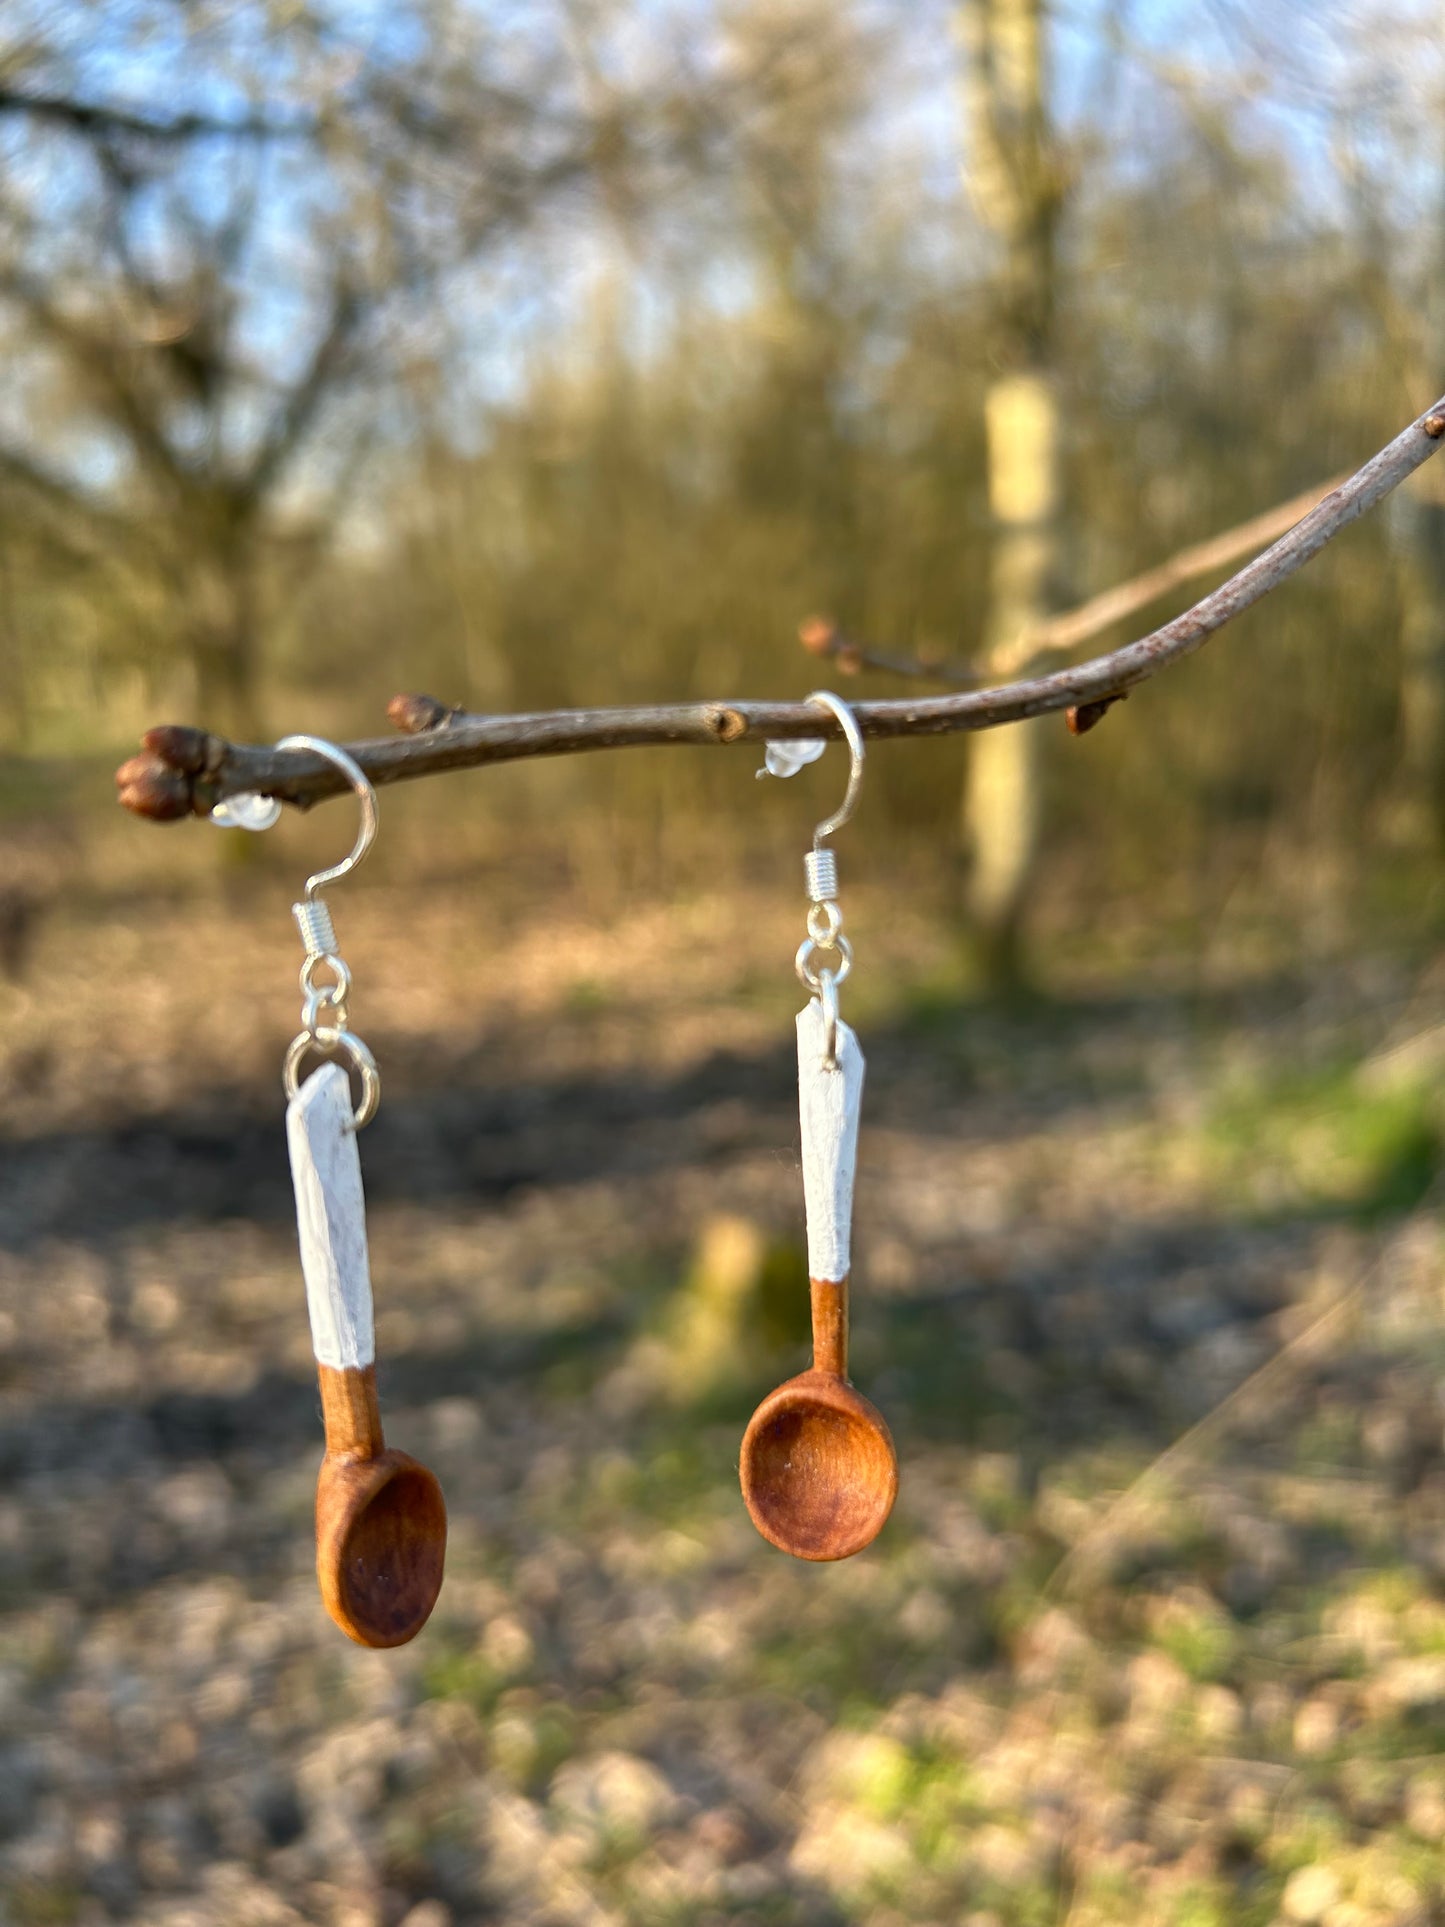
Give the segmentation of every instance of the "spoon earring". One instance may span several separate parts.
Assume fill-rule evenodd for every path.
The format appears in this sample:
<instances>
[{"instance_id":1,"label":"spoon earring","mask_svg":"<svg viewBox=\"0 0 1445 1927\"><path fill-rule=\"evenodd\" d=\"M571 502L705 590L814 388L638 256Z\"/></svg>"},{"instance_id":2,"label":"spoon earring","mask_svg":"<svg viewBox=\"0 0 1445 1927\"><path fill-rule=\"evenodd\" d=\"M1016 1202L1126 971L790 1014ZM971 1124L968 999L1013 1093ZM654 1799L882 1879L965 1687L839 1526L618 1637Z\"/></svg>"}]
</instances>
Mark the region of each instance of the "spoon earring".
<instances>
[{"instance_id":1,"label":"spoon earring","mask_svg":"<svg viewBox=\"0 0 1445 1927\"><path fill-rule=\"evenodd\" d=\"M343 770L361 803L361 825L355 847L342 863L310 877L293 913L307 953L302 968L303 1026L284 1056L288 1144L295 1192L301 1256L327 1442L316 1494L317 1575L323 1602L336 1624L360 1645L377 1648L400 1646L415 1637L430 1615L442 1583L447 1526L445 1505L436 1475L409 1455L385 1447L377 1400L372 1303L362 1182L356 1134L375 1115L380 1095L380 1077L370 1049L348 1028L347 1001L352 975L337 950L330 912L318 892L359 865L374 839L378 813L373 786L349 754L320 738L293 735L277 747L312 750ZM338 1057L359 1074L361 1101L353 1113L349 1073ZM331 1060L300 1081L301 1066L315 1053Z\"/></svg>"},{"instance_id":2,"label":"spoon earring","mask_svg":"<svg viewBox=\"0 0 1445 1927\"><path fill-rule=\"evenodd\" d=\"M852 1202L864 1061L856 1037L839 1015L838 989L851 970L852 953L837 902L837 858L822 842L851 817L861 784L865 750L855 717L840 697L820 690L807 699L834 713L852 756L848 788L839 811L818 826L804 866L810 904L807 936L797 953L795 970L812 997L797 1019L800 1112L814 1355L812 1367L777 1388L761 1402L746 1429L739 1458L742 1493L753 1523L768 1541L799 1558L823 1562L848 1557L870 1544L887 1520L897 1494L898 1466L891 1434L880 1413L848 1381L848 1305ZM770 745L767 770L786 776L822 753L824 743Z\"/></svg>"}]
</instances>

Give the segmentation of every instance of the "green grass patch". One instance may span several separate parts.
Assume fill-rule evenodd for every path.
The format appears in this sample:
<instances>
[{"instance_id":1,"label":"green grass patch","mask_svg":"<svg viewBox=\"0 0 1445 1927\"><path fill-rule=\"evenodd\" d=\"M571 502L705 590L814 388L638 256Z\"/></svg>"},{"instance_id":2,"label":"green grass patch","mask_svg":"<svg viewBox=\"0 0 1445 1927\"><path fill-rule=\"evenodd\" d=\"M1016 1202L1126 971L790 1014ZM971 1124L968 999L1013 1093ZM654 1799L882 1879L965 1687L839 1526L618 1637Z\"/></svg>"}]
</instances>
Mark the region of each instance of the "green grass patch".
<instances>
[{"instance_id":1,"label":"green grass patch","mask_svg":"<svg viewBox=\"0 0 1445 1927\"><path fill-rule=\"evenodd\" d=\"M430 1653L422 1668L422 1688L428 1698L463 1702L484 1718L491 1714L503 1692L516 1685L517 1674L498 1667L474 1647L459 1649L454 1647Z\"/></svg>"},{"instance_id":2,"label":"green grass patch","mask_svg":"<svg viewBox=\"0 0 1445 1927\"><path fill-rule=\"evenodd\" d=\"M66 1927L79 1919L82 1901L80 1893L71 1884L30 1881L21 1881L10 1893L9 1904L16 1927Z\"/></svg>"},{"instance_id":3,"label":"green grass patch","mask_svg":"<svg viewBox=\"0 0 1445 1927\"><path fill-rule=\"evenodd\" d=\"M1238 1630L1225 1614L1182 1610L1162 1615L1154 1633L1154 1644L1170 1658L1196 1683L1204 1684L1222 1681L1231 1674L1240 1649Z\"/></svg>"},{"instance_id":4,"label":"green grass patch","mask_svg":"<svg viewBox=\"0 0 1445 1927\"><path fill-rule=\"evenodd\" d=\"M1235 1084L1218 1095L1204 1126L1204 1141L1219 1181L1234 1193L1269 1209L1285 1202L1339 1211L1365 1224L1404 1213L1420 1203L1439 1171L1442 1154L1441 1118L1435 1095L1424 1083L1404 1082L1382 1086L1362 1079L1354 1062L1312 1072L1256 1077Z\"/></svg>"}]
</instances>

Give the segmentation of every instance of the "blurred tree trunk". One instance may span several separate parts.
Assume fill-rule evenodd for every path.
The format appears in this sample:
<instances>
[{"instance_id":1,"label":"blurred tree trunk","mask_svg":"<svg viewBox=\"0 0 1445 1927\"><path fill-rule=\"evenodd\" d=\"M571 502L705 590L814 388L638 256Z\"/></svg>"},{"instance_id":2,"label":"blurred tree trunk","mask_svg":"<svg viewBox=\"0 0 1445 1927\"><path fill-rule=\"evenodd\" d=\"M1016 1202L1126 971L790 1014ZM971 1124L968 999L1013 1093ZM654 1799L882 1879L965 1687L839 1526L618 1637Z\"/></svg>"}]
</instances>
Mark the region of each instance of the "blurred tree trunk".
<instances>
[{"instance_id":1,"label":"blurred tree trunk","mask_svg":"<svg viewBox=\"0 0 1445 1927\"><path fill-rule=\"evenodd\" d=\"M1439 848L1445 847L1445 502L1421 492L1401 500L1397 566L1402 605L1400 655L1401 782L1411 821Z\"/></svg>"},{"instance_id":2,"label":"blurred tree trunk","mask_svg":"<svg viewBox=\"0 0 1445 1927\"><path fill-rule=\"evenodd\" d=\"M1050 610L1057 571L1059 426L1055 381L1056 236L1062 192L1048 104L1047 8L1044 0L961 0L957 18L964 51L964 96L969 138L968 188L998 253L990 316L990 356L995 373L985 397L989 506L993 525L985 655L1008 645ZM1040 722L980 733L971 741L963 825L972 863L969 905L981 971L989 989L1008 990L1024 978L1023 926L1039 843Z\"/></svg>"},{"instance_id":3,"label":"blurred tree trunk","mask_svg":"<svg viewBox=\"0 0 1445 1927\"><path fill-rule=\"evenodd\" d=\"M1399 504L1397 567L1402 610L1400 656L1401 781L1408 815L1436 850L1445 850L1445 487L1431 471L1403 494ZM1421 407L1440 392L1442 367L1438 346L1445 321L1445 195L1437 201L1432 243L1426 250L1421 284L1404 318L1392 307L1385 311L1396 319L1396 335L1408 328L1414 339L1406 347L1412 372L1411 393L1424 395Z\"/></svg>"},{"instance_id":4,"label":"blurred tree trunk","mask_svg":"<svg viewBox=\"0 0 1445 1927\"><path fill-rule=\"evenodd\" d=\"M1342 97L1335 160L1354 216L1351 237L1365 307L1373 311L1385 350L1392 404L1401 387L1417 412L1438 395L1445 365L1439 346L1445 321L1445 151L1439 132L1445 101L1438 58L1438 28L1420 19L1423 47L1401 21L1372 30L1355 63L1356 90ZM1397 681L1398 755L1392 788L1395 827L1406 841L1445 852L1445 487L1432 471L1415 478L1393 503L1391 546L1400 625ZM1404 182L1424 183L1422 199L1408 198Z\"/></svg>"},{"instance_id":5,"label":"blurred tree trunk","mask_svg":"<svg viewBox=\"0 0 1445 1927\"><path fill-rule=\"evenodd\" d=\"M261 698L259 559L250 540L208 546L199 543L192 559L188 617L190 648L200 714L222 719L210 726L249 742L265 740Z\"/></svg>"}]
</instances>

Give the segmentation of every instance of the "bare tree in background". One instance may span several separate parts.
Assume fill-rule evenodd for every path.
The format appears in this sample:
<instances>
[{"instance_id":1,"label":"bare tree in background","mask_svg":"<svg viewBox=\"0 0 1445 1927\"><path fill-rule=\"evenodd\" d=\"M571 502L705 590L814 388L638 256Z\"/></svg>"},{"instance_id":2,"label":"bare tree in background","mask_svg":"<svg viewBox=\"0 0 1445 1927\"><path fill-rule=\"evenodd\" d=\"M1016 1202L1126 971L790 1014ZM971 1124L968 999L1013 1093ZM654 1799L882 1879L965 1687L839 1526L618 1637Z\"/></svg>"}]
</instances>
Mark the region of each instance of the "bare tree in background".
<instances>
[{"instance_id":1,"label":"bare tree in background","mask_svg":"<svg viewBox=\"0 0 1445 1927\"><path fill-rule=\"evenodd\" d=\"M694 129L654 75L639 95L578 87L576 60L540 11L526 33L444 0L411 0L372 25L301 8L279 29L267 9L137 0L126 6L61 6L0 55L0 326L17 378L15 403L0 424L0 484L50 558L108 576L111 595L134 594L142 657L177 653L194 667L196 702L242 734L257 735L264 603L305 581L374 451L408 432L409 383L445 384L439 340L474 296L457 274L599 174L614 181L632 155L685 147Z\"/></svg>"}]
</instances>

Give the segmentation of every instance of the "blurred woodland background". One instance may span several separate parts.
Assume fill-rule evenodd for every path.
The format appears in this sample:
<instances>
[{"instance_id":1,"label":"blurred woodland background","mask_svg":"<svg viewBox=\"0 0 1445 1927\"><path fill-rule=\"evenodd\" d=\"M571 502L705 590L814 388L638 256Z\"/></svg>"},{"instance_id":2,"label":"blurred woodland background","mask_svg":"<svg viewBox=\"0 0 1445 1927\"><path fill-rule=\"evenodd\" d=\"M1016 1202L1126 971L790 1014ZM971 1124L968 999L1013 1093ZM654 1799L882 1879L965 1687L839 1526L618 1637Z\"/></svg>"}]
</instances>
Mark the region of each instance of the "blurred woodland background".
<instances>
[{"instance_id":1,"label":"blurred woodland background","mask_svg":"<svg viewBox=\"0 0 1445 1927\"><path fill-rule=\"evenodd\" d=\"M257 838L145 826L115 810L110 772L147 724L194 721L235 737L377 734L399 689L484 710L931 687L805 656L798 624L820 613L885 654L1017 674L1048 617L1359 464L1445 388L1445 14L1435 0L1242 5L1241 0L11 0L0 35L0 1392L0 1921L20 1927L423 1927L866 1922L871 1927L1374 1927L1445 1922L1445 1300L1439 1218L1445 1048L1445 464L1433 463L1272 597L1076 741L1058 721L876 748L839 856L858 965L845 996L870 1062L857 1219L855 1371L899 1438L903 1496L877 1547L838 1569L798 1568L753 1535L736 1490L737 1438L757 1396L798 1366L806 1306L791 1026L805 836L842 794L841 755L789 784L755 785L749 752L635 751L518 764L384 791L378 851L334 906L387 1097L364 1143L387 1435L439 1470L453 1515L447 1589L424 1637L391 1656L353 1651L323 1617L308 1567L319 1425L280 1121L279 1056L295 1025L291 896L351 835L341 804ZM1089 654L1174 613L1205 577L1079 646Z\"/></svg>"},{"instance_id":2,"label":"blurred woodland background","mask_svg":"<svg viewBox=\"0 0 1445 1927\"><path fill-rule=\"evenodd\" d=\"M0 432L2 730L22 756L112 751L144 720L172 716L257 739L304 715L373 731L394 687L492 709L796 691L808 672L792 637L815 611L899 654L1024 664L1030 624L1353 465L1435 396L1444 290L1440 15L1421 4L1320 10L1019 5L451 6L400 7L21 6L3 59L0 320L10 377ZM1268 888L1347 894L1403 847L1432 854L1445 824L1444 482L1432 471L1205 661L1172 676L1090 757L1044 743L1047 725L877 758L870 818L963 872L986 971L1016 973L1024 902L1083 858L1093 901L1184 877L1211 912L1239 885L1240 842L1267 854ZM748 835L731 777L697 756L621 756L511 783L505 815L516 826L528 800L567 852L650 878L685 870L702 817L716 856Z\"/></svg>"}]
</instances>

